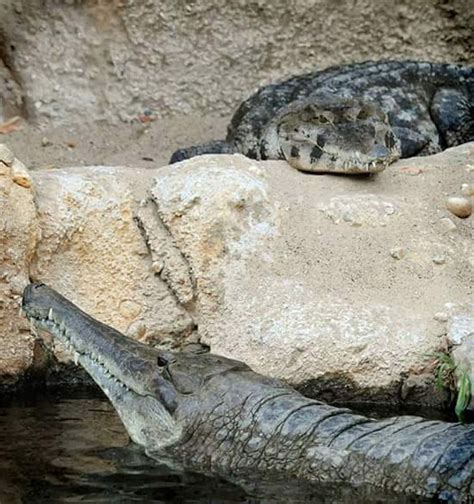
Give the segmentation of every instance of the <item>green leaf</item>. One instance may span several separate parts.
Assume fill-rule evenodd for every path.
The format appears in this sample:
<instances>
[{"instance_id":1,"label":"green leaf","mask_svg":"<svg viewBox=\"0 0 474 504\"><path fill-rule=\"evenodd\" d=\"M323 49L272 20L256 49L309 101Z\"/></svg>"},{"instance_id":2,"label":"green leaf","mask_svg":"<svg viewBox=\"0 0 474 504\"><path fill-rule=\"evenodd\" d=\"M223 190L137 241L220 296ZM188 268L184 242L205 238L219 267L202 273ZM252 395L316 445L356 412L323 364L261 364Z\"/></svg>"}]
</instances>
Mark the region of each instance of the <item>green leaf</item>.
<instances>
[{"instance_id":1,"label":"green leaf","mask_svg":"<svg viewBox=\"0 0 474 504\"><path fill-rule=\"evenodd\" d=\"M464 421L464 414L466 410L469 405L471 397L471 381L469 375L465 370L460 375L458 386L458 395L456 404L455 408L455 412L459 420L462 422Z\"/></svg>"}]
</instances>

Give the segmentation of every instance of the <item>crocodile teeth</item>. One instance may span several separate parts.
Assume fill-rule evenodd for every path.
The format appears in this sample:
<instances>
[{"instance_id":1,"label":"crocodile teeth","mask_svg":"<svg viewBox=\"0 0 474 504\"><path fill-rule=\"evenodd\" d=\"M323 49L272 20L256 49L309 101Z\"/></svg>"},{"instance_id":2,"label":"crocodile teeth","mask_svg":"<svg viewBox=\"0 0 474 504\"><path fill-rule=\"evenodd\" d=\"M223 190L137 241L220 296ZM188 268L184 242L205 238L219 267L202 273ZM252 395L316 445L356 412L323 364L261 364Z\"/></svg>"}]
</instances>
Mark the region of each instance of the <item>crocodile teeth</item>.
<instances>
[{"instance_id":1,"label":"crocodile teeth","mask_svg":"<svg viewBox=\"0 0 474 504\"><path fill-rule=\"evenodd\" d=\"M53 312L52 308L50 308L48 314L47 318L50 320L53 320Z\"/></svg>"},{"instance_id":2,"label":"crocodile teeth","mask_svg":"<svg viewBox=\"0 0 474 504\"><path fill-rule=\"evenodd\" d=\"M75 365L78 365L79 361L79 354L78 352L74 352L74 361Z\"/></svg>"}]
</instances>

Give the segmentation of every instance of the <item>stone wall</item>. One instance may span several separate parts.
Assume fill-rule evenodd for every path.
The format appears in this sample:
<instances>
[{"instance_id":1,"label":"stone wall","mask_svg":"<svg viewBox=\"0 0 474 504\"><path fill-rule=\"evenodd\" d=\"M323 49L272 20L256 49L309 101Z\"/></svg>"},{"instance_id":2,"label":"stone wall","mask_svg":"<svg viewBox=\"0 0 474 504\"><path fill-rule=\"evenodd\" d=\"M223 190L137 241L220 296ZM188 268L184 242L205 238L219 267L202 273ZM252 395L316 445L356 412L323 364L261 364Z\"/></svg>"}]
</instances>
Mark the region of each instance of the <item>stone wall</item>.
<instances>
[{"instance_id":1,"label":"stone wall","mask_svg":"<svg viewBox=\"0 0 474 504\"><path fill-rule=\"evenodd\" d=\"M23 86L29 116L40 121L51 120L56 123L81 122L98 119L117 120L134 118L148 109L159 116L191 114L229 114L241 100L263 84L294 74L341 63L382 58L411 58L474 64L474 13L471 0L418 0L394 2L390 0L301 0L290 2L283 0L193 0L135 1L89 0L0 0L0 55Z\"/></svg>"}]
</instances>

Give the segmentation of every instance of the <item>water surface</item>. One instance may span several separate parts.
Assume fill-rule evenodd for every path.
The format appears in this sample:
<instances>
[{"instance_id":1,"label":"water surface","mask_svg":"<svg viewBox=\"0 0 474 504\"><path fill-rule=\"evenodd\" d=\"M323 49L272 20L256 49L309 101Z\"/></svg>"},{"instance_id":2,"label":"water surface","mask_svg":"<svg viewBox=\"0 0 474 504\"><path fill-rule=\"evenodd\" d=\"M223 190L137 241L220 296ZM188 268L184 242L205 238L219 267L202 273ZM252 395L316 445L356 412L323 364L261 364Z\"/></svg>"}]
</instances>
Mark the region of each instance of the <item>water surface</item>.
<instances>
[{"instance_id":1,"label":"water surface","mask_svg":"<svg viewBox=\"0 0 474 504\"><path fill-rule=\"evenodd\" d=\"M74 393L75 399L49 394L0 402L0 504L109 503L157 503L214 504L240 503L257 504L303 503L345 504L430 502L340 486L319 486L283 481L251 481L232 483L216 478L188 472L153 461L144 456L140 449L131 443L118 417L109 402L100 394L79 395Z\"/></svg>"}]
</instances>

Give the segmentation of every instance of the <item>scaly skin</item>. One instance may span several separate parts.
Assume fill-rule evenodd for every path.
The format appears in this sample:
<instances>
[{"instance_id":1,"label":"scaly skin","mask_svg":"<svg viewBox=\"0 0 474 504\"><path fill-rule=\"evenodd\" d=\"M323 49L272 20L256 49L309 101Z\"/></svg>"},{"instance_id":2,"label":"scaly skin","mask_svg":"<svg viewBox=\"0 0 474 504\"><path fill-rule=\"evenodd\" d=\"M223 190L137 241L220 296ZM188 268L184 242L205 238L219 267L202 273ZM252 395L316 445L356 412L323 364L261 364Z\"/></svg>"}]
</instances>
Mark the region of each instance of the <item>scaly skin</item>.
<instances>
[{"instance_id":1,"label":"scaly skin","mask_svg":"<svg viewBox=\"0 0 474 504\"><path fill-rule=\"evenodd\" d=\"M254 159L285 159L298 170L318 172L366 173L380 171L400 156L404 158L435 153L452 146L474 140L474 68L455 65L412 61L368 62L339 66L294 77L285 81L263 87L239 106L230 123L226 140L176 151L171 158L171 163L200 154L239 152ZM338 103L353 111L349 115L338 109ZM369 106L374 109L369 112L357 113Z\"/></svg>"},{"instance_id":2,"label":"scaly skin","mask_svg":"<svg viewBox=\"0 0 474 504\"><path fill-rule=\"evenodd\" d=\"M117 410L133 441L143 446L147 454L158 459L170 457L195 470L218 473L227 476L279 476L317 482L336 482L371 486L385 490L440 499L453 502L474 502L474 427L408 416L376 420L306 398L281 382L255 373L243 363L210 354L174 353L151 348L132 340L90 317L58 293L43 284L31 284L24 291L23 307L28 317L39 327L48 331L72 348L78 361L105 392Z\"/></svg>"}]
</instances>

